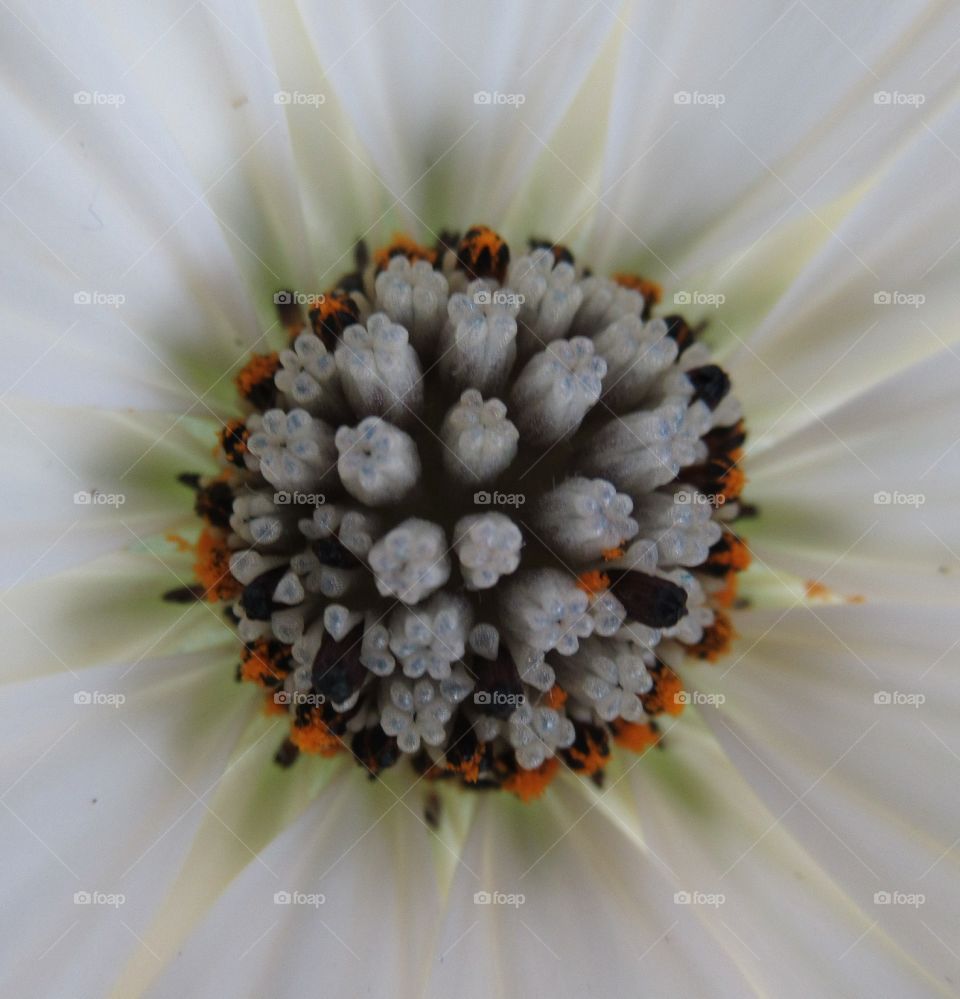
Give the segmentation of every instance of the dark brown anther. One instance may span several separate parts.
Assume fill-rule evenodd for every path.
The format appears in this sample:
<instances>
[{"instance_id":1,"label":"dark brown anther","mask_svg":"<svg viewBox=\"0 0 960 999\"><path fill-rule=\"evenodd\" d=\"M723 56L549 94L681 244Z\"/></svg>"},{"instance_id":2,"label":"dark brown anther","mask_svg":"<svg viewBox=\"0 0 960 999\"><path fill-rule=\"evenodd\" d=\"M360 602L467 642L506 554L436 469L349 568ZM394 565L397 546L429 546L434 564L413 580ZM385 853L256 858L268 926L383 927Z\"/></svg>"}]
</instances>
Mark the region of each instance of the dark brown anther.
<instances>
[{"instance_id":1,"label":"dark brown anther","mask_svg":"<svg viewBox=\"0 0 960 999\"><path fill-rule=\"evenodd\" d=\"M664 318L667 325L667 335L676 341L678 346L678 356L682 354L694 341L693 331L681 315L671 315Z\"/></svg>"},{"instance_id":2,"label":"dark brown anther","mask_svg":"<svg viewBox=\"0 0 960 999\"><path fill-rule=\"evenodd\" d=\"M313 551L320 563L331 568L350 569L361 565L360 559L352 552L334 535L314 542Z\"/></svg>"},{"instance_id":3,"label":"dark brown anther","mask_svg":"<svg viewBox=\"0 0 960 999\"><path fill-rule=\"evenodd\" d=\"M612 570L608 573L611 583L611 590L626 610L629 618L653 628L663 628L675 626L686 612L687 593L682 587L666 579L633 570Z\"/></svg>"},{"instance_id":4,"label":"dark brown anther","mask_svg":"<svg viewBox=\"0 0 960 999\"><path fill-rule=\"evenodd\" d=\"M328 634L324 636L323 642L312 664L312 683L314 691L323 695L330 704L340 704L346 701L359 689L368 673L360 661L361 645L363 637L362 623L348 633L342 640L338 641Z\"/></svg>"},{"instance_id":5,"label":"dark brown anther","mask_svg":"<svg viewBox=\"0 0 960 999\"><path fill-rule=\"evenodd\" d=\"M731 386L729 377L718 365L710 364L688 370L685 374L695 390L691 402L703 400L710 410L715 410L719 404L728 393Z\"/></svg>"},{"instance_id":6,"label":"dark brown anther","mask_svg":"<svg viewBox=\"0 0 960 999\"><path fill-rule=\"evenodd\" d=\"M229 530L233 506L234 496L232 488L225 481L214 481L208 485L200 487L197 492L194 507L196 513L213 526Z\"/></svg>"},{"instance_id":7,"label":"dark brown anther","mask_svg":"<svg viewBox=\"0 0 960 999\"><path fill-rule=\"evenodd\" d=\"M476 677L476 687L474 693L474 702L481 712L502 719L507 719L521 702L523 695L523 685L516 665L505 643L501 641L496 658L492 661L476 655L473 660L473 670Z\"/></svg>"},{"instance_id":8,"label":"dark brown anther","mask_svg":"<svg viewBox=\"0 0 960 999\"><path fill-rule=\"evenodd\" d=\"M263 573L245 587L239 601L248 619L268 621L271 616L279 607L273 600L273 594L278 584L288 570L288 565L282 565Z\"/></svg>"},{"instance_id":9,"label":"dark brown anther","mask_svg":"<svg viewBox=\"0 0 960 999\"><path fill-rule=\"evenodd\" d=\"M296 762L300 754L300 750L292 740L287 737L281 744L274 756L274 760L281 768L288 769Z\"/></svg>"},{"instance_id":10,"label":"dark brown anther","mask_svg":"<svg viewBox=\"0 0 960 999\"><path fill-rule=\"evenodd\" d=\"M401 754L395 737L388 736L378 724L356 732L351 741L351 749L358 763L374 775L394 765L399 759Z\"/></svg>"}]
</instances>

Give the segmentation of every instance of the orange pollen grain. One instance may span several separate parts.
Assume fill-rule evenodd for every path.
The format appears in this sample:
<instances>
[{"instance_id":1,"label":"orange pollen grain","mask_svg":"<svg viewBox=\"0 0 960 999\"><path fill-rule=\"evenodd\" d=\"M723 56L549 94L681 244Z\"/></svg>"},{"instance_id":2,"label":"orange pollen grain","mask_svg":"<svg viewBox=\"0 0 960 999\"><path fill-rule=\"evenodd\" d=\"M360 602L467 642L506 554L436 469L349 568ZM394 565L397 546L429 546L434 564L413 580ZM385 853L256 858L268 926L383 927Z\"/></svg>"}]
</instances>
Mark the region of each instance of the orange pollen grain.
<instances>
[{"instance_id":1,"label":"orange pollen grain","mask_svg":"<svg viewBox=\"0 0 960 999\"><path fill-rule=\"evenodd\" d=\"M721 482L722 486L722 493L727 501L733 500L739 497L746 482L746 477L739 467L733 466L723 475Z\"/></svg>"},{"instance_id":2,"label":"orange pollen grain","mask_svg":"<svg viewBox=\"0 0 960 999\"><path fill-rule=\"evenodd\" d=\"M710 596L712 602L718 606L728 608L732 606L737 596L739 582L736 570L731 570L724 576L724 584L722 588L714 592Z\"/></svg>"},{"instance_id":3,"label":"orange pollen grain","mask_svg":"<svg viewBox=\"0 0 960 999\"><path fill-rule=\"evenodd\" d=\"M226 533L206 527L199 536L196 547L196 560L194 566L195 577L204 590L204 599L213 602L232 599L242 591L242 585L230 574L229 561L231 552L227 544Z\"/></svg>"},{"instance_id":4,"label":"orange pollen grain","mask_svg":"<svg viewBox=\"0 0 960 999\"><path fill-rule=\"evenodd\" d=\"M502 785L504 789L513 793L522 801L526 803L540 797L555 777L559 766L557 759L553 757L548 759L538 768L534 770L526 770L520 769L505 780Z\"/></svg>"},{"instance_id":5,"label":"orange pollen grain","mask_svg":"<svg viewBox=\"0 0 960 999\"><path fill-rule=\"evenodd\" d=\"M273 692L265 694L262 711L267 716L287 715L287 706L277 701Z\"/></svg>"},{"instance_id":6,"label":"orange pollen grain","mask_svg":"<svg viewBox=\"0 0 960 999\"><path fill-rule=\"evenodd\" d=\"M655 305L662 301L663 293L662 286L658 283L640 276L626 273L617 273L612 276L612 281L621 286L639 292L645 300Z\"/></svg>"},{"instance_id":7,"label":"orange pollen grain","mask_svg":"<svg viewBox=\"0 0 960 999\"><path fill-rule=\"evenodd\" d=\"M662 666L660 670L653 674L654 682L654 688L641 698L644 709L648 714L653 715L664 713L674 716L678 715L683 711L684 705L683 699L677 696L683 691L683 685L679 676L667 666Z\"/></svg>"},{"instance_id":8,"label":"orange pollen grain","mask_svg":"<svg viewBox=\"0 0 960 999\"><path fill-rule=\"evenodd\" d=\"M280 365L277 351L266 354L254 354L251 358L235 377L235 382L241 395L247 397L256 387L274 376Z\"/></svg>"},{"instance_id":9,"label":"orange pollen grain","mask_svg":"<svg viewBox=\"0 0 960 999\"><path fill-rule=\"evenodd\" d=\"M744 570L751 564L752 556L746 542L729 531L725 531L723 537L724 546L711 553L708 560L709 564L713 566L722 566L738 572Z\"/></svg>"},{"instance_id":10,"label":"orange pollen grain","mask_svg":"<svg viewBox=\"0 0 960 999\"><path fill-rule=\"evenodd\" d=\"M373 256L373 261L377 272L387 269L391 258L402 254L412 263L418 260L424 260L433 265L436 260L436 251L419 244L406 234L398 232L393 235L391 243L374 251Z\"/></svg>"},{"instance_id":11,"label":"orange pollen grain","mask_svg":"<svg viewBox=\"0 0 960 999\"><path fill-rule=\"evenodd\" d=\"M174 545L179 552L187 552L193 550L194 546L191 542L186 539L181 535L176 533L169 533L165 535L165 540Z\"/></svg>"},{"instance_id":12,"label":"orange pollen grain","mask_svg":"<svg viewBox=\"0 0 960 999\"><path fill-rule=\"evenodd\" d=\"M480 765L483 759L485 749L485 745L481 743L477 747L472 756L462 761L456 765L450 765L449 769L459 774L466 783L475 783L479 780L480 772Z\"/></svg>"},{"instance_id":13,"label":"orange pollen grain","mask_svg":"<svg viewBox=\"0 0 960 999\"><path fill-rule=\"evenodd\" d=\"M610 752L604 752L601 746L597 745L592 739L588 738L588 750L584 752L573 746L567 750L568 755L580 764L579 773L590 776L603 768L610 759Z\"/></svg>"},{"instance_id":14,"label":"orange pollen grain","mask_svg":"<svg viewBox=\"0 0 960 999\"><path fill-rule=\"evenodd\" d=\"M543 702L546 706L555 710L563 706L567 700L568 695L560 686L555 685L548 690L544 696Z\"/></svg>"},{"instance_id":15,"label":"orange pollen grain","mask_svg":"<svg viewBox=\"0 0 960 999\"><path fill-rule=\"evenodd\" d=\"M622 722L617 722L613 728L613 738L618 745L637 753L642 753L658 743L663 736L649 724Z\"/></svg>"},{"instance_id":16,"label":"orange pollen grain","mask_svg":"<svg viewBox=\"0 0 960 999\"><path fill-rule=\"evenodd\" d=\"M342 747L342 743L328 728L315 711L311 713L310 721L304 725L292 724L290 739L303 752L329 757L335 755Z\"/></svg>"},{"instance_id":17,"label":"orange pollen grain","mask_svg":"<svg viewBox=\"0 0 960 999\"><path fill-rule=\"evenodd\" d=\"M263 641L258 641L249 649L244 649L241 667L242 680L266 686L267 678L280 679L281 675L276 669L269 654L268 644Z\"/></svg>"},{"instance_id":18,"label":"orange pollen grain","mask_svg":"<svg viewBox=\"0 0 960 999\"><path fill-rule=\"evenodd\" d=\"M705 628L700 642L687 646L688 653L697 657L711 662L715 662L729 651L732 642L737 636L728 615L722 611L715 610L715 619L713 624Z\"/></svg>"},{"instance_id":19,"label":"orange pollen grain","mask_svg":"<svg viewBox=\"0 0 960 999\"><path fill-rule=\"evenodd\" d=\"M576 584L579 588L592 596L602 593L609 589L610 584L610 580L608 575L599 570L588 570L578 576Z\"/></svg>"},{"instance_id":20,"label":"orange pollen grain","mask_svg":"<svg viewBox=\"0 0 960 999\"><path fill-rule=\"evenodd\" d=\"M624 550L621 546L604 550L601 554L602 561L611 561L620 558L624 555Z\"/></svg>"}]
</instances>

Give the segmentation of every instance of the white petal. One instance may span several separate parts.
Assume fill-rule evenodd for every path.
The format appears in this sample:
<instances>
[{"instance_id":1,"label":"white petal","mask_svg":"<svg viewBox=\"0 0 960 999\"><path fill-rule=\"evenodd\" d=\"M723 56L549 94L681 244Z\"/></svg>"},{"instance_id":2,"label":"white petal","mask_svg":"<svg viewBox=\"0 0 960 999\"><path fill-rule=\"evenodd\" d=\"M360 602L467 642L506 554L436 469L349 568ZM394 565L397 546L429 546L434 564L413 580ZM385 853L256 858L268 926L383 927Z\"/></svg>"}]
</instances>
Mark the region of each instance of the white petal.
<instances>
[{"instance_id":1,"label":"white petal","mask_svg":"<svg viewBox=\"0 0 960 999\"><path fill-rule=\"evenodd\" d=\"M581 793L562 779L551 786L547 798L527 807L504 795L484 797L451 887L446 915L436 945L437 954L426 995L439 997L453 995L636 995L639 982L652 995L743 995L749 986L726 951L690 913L674 903L675 886L661 864L635 839L625 839L601 809L592 809ZM475 903L477 891L524 897L522 902Z\"/></svg>"},{"instance_id":2,"label":"white petal","mask_svg":"<svg viewBox=\"0 0 960 999\"><path fill-rule=\"evenodd\" d=\"M417 1L389 7L369 2L303 11L313 42L334 88L349 111L389 194L389 204L399 198L407 219L435 226L463 226L484 218L496 226L575 95L614 23L614 11L596 7L587 12L569 2L533 7L518 5L491 10L465 1L439 5ZM493 94L491 104L475 104L476 93ZM521 103L496 103L498 94L513 101L518 94Z\"/></svg>"},{"instance_id":3,"label":"white petal","mask_svg":"<svg viewBox=\"0 0 960 999\"><path fill-rule=\"evenodd\" d=\"M191 558L186 554L155 556L145 549L137 553L118 553L92 561L86 566L17 586L5 592L0 603L0 636L5 653L0 662L0 677L4 683L19 682L27 675L81 671L108 662L126 661L132 665L152 656L176 653L236 640L218 605L203 603L187 605L165 602L161 594L192 583Z\"/></svg>"},{"instance_id":4,"label":"white petal","mask_svg":"<svg viewBox=\"0 0 960 999\"><path fill-rule=\"evenodd\" d=\"M599 264L610 263L616 247L643 245L642 254L664 274L681 271L683 258L694 246L701 261L751 243L781 220L801 217L860 185L890 151L923 128L917 106L875 104L877 91L923 92L925 113L952 98L957 68L944 58L943 38L955 38L960 30L959 12L928 4L869 14L860 9L805 3L779 8L759 4L732 9L703 2L678 8L638 3L629 16L630 30L624 35L602 188L606 208L594 221Z\"/></svg>"},{"instance_id":5,"label":"white petal","mask_svg":"<svg viewBox=\"0 0 960 999\"><path fill-rule=\"evenodd\" d=\"M198 199L200 192L176 155L160 120L134 81L122 74L134 57L114 44L83 6L74 10L68 22L40 6L11 15L5 57L21 82L0 97L9 118L16 122L18 142L4 147L1 163L7 185L3 212L4 298L17 321L10 339L10 381L19 392L53 400L170 409L193 404L260 334L255 316L246 304L245 290L219 225ZM124 104L75 104L75 93L124 100ZM205 398L208 405L222 405L227 397L222 393Z\"/></svg>"},{"instance_id":6,"label":"white petal","mask_svg":"<svg viewBox=\"0 0 960 999\"><path fill-rule=\"evenodd\" d=\"M677 909L696 917L728 951L758 993L781 996L858 994L874 990L909 995L936 988L934 969L915 968L897 946L898 934L875 924L872 904L859 913L842 891L805 851L806 841L792 839L785 825L777 822L781 811L767 811L703 724L691 711L668 730L663 751L652 750L635 767L628 756L619 761L628 772L622 787L611 787L611 795L632 799L647 849L693 898ZM609 776L615 781L620 765Z\"/></svg>"},{"instance_id":7,"label":"white petal","mask_svg":"<svg viewBox=\"0 0 960 999\"><path fill-rule=\"evenodd\" d=\"M6 586L69 568L112 549L135 546L141 539L184 523L195 524L192 490L176 481L179 473L213 471L212 451L220 425L174 414L118 412L81 408L62 408L16 400L0 407L0 435L5 442L4 515L0 538L5 553L0 574Z\"/></svg>"},{"instance_id":8,"label":"white petal","mask_svg":"<svg viewBox=\"0 0 960 999\"><path fill-rule=\"evenodd\" d=\"M951 350L942 352L879 385L748 461L750 500L759 506L760 519L739 524L757 558L775 574L784 570L832 588L845 595L956 603L960 553L960 528L956 514L956 498L960 484L959 444L960 404L956 390L960 359Z\"/></svg>"},{"instance_id":9,"label":"white petal","mask_svg":"<svg viewBox=\"0 0 960 999\"><path fill-rule=\"evenodd\" d=\"M433 933L439 909L439 892L433 859L433 835L412 805L350 768L237 876L146 994L155 996L232 994L270 994L291 995L316 988L319 953L323 953L323 980L346 993L368 990L375 995L418 995L424 969L433 958ZM275 903L278 891L323 897L312 902Z\"/></svg>"},{"instance_id":10,"label":"white petal","mask_svg":"<svg viewBox=\"0 0 960 999\"><path fill-rule=\"evenodd\" d=\"M181 862L205 811L203 797L213 790L235 742L249 718L255 702L233 683L230 653L145 662L124 678L127 664L91 670L80 682L69 674L5 687L0 693L3 735L4 841L18 858L5 877L6 902L20 914L6 926L0 946L7 981L3 991L30 995L106 994ZM118 904L76 904L76 891L125 896ZM77 694L125 696L120 705L75 703Z\"/></svg>"},{"instance_id":11,"label":"white petal","mask_svg":"<svg viewBox=\"0 0 960 999\"><path fill-rule=\"evenodd\" d=\"M727 699L718 709L704 708L705 717L723 746L782 827L787 828L861 910L938 980L956 979L958 960L931 934L956 923L960 883L955 847L960 811L957 796L950 791L957 769L956 717L960 704L955 681L959 635L954 609L885 607L796 608L785 616L776 611L742 615L738 622L743 641L728 664L686 671L690 683ZM921 905L874 903L875 891L925 895Z\"/></svg>"},{"instance_id":12,"label":"white petal","mask_svg":"<svg viewBox=\"0 0 960 999\"><path fill-rule=\"evenodd\" d=\"M946 114L931 118L926 129L900 154L847 215L824 232L820 248L796 277L753 330L738 317L738 303L748 298L743 280L764 287L767 262L774 253L790 254L790 244L755 247L747 261L747 274L739 275L740 262L731 259L710 286L726 294L731 307L716 311L716 333L745 409L753 422L764 425L766 446L777 446L787 435L904 368L960 342L957 324L956 274L960 261L957 234L960 223L960 182L956 150L960 148L960 108L954 107ZM950 362L955 372L960 366L959 353ZM764 271L756 270L762 258Z\"/></svg>"}]
</instances>

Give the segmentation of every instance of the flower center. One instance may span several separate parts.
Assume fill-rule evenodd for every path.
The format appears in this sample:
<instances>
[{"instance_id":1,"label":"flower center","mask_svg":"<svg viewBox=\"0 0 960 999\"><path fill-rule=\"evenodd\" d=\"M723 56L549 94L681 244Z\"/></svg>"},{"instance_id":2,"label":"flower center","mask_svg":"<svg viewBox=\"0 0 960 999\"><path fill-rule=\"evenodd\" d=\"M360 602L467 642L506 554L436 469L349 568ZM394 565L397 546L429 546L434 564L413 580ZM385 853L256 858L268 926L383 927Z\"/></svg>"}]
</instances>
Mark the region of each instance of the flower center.
<instances>
[{"instance_id":1,"label":"flower center","mask_svg":"<svg viewBox=\"0 0 960 999\"><path fill-rule=\"evenodd\" d=\"M682 316L653 317L661 289L640 276L597 277L577 265L568 249L536 240L517 258L497 233L478 225L460 237L444 234L432 249L400 236L370 257L359 247L356 270L323 295L278 294L277 303L290 345L278 353L253 356L236 380L246 415L220 433L221 475L207 479L186 475L205 525L197 545L196 596L225 603L243 646L239 677L265 689L268 709L289 716L290 731L276 758L287 766L302 752L328 756L347 751L373 775L407 757L420 774L537 797L562 766L600 781L613 743L641 753L663 738L663 715L677 715L687 701L675 668L685 655L715 661L729 646L736 575L750 559L730 525L740 513L742 423L728 378Z\"/></svg>"}]
</instances>

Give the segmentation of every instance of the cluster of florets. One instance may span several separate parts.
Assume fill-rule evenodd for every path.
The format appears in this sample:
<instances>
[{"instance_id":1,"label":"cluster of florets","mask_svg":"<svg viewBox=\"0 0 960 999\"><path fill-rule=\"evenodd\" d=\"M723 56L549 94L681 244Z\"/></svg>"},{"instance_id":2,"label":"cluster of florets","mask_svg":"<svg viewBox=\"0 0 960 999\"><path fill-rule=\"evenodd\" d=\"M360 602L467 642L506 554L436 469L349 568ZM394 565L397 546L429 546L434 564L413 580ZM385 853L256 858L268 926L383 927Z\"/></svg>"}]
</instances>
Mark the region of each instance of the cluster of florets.
<instances>
[{"instance_id":1,"label":"cluster of florets","mask_svg":"<svg viewBox=\"0 0 960 999\"><path fill-rule=\"evenodd\" d=\"M742 422L728 379L681 315L653 316L660 289L639 277L589 275L565 248L536 241L518 258L494 231L479 226L427 248L401 237L369 258L361 246L355 270L301 311L299 293L277 295L288 346L253 358L236 379L246 414L221 431L222 473L211 479L188 477L206 525L198 543L197 594L226 603L244 649L239 676L265 688L270 709L288 714L291 728L277 759L290 764L300 752L351 752L373 775L407 757L421 773L536 796L562 766L599 779L613 742L642 751L663 736L658 716L677 714L686 702L675 668L683 656L715 659L733 634L727 614L747 552L729 526L740 512Z\"/></svg>"}]
</instances>

